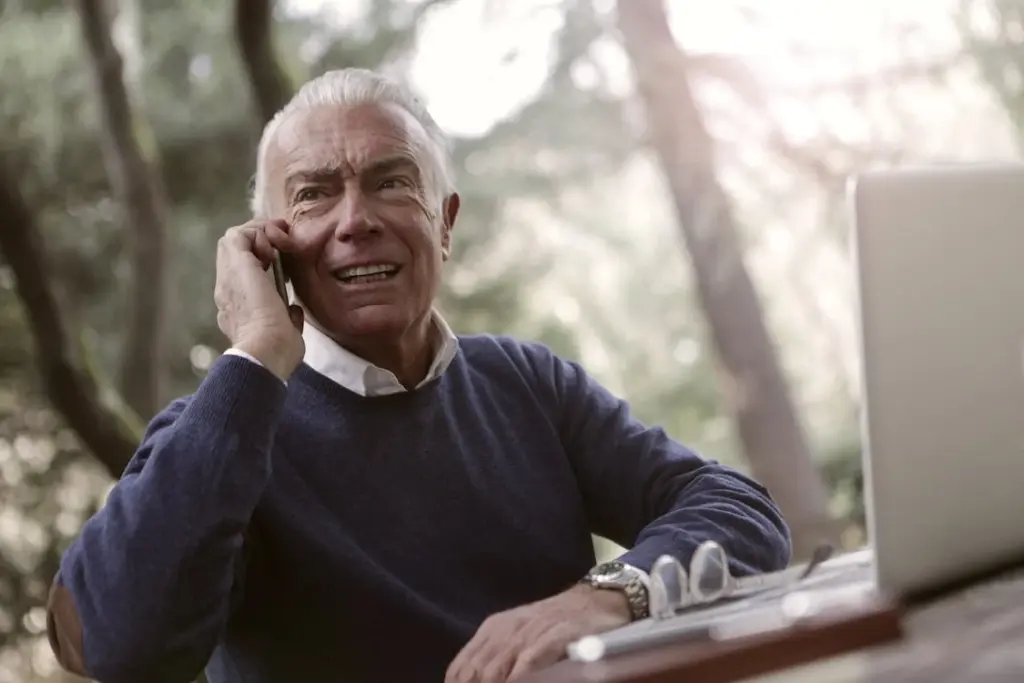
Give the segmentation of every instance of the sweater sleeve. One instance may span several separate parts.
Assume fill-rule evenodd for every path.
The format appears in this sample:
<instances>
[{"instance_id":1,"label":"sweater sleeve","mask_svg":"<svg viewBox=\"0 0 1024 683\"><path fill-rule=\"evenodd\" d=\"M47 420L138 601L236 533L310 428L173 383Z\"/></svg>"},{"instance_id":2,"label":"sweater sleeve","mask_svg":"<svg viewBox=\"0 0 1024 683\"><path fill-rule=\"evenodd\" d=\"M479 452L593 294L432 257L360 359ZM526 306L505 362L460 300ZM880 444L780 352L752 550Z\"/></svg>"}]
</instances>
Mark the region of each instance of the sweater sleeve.
<instances>
[{"instance_id":1,"label":"sweater sleeve","mask_svg":"<svg viewBox=\"0 0 1024 683\"><path fill-rule=\"evenodd\" d=\"M574 469L594 532L630 549L619 559L648 572L660 555L671 554L686 565L699 543L711 539L721 543L730 557L731 572L740 575L776 570L787 566L791 553L790 533L780 511L764 487L735 470L701 457L669 437L660 427L647 427L630 414L629 406L590 377L580 366L548 354L543 370L553 387L557 427Z\"/></svg>"},{"instance_id":2,"label":"sweater sleeve","mask_svg":"<svg viewBox=\"0 0 1024 683\"><path fill-rule=\"evenodd\" d=\"M219 357L194 396L176 401L152 420L138 450L101 510L87 522L64 554L50 592L47 621L51 647L64 668L104 683L145 681L175 683L189 682L202 670L221 637L241 585L243 533L269 479L271 445L286 393L283 383L265 369L237 356Z\"/></svg>"}]
</instances>

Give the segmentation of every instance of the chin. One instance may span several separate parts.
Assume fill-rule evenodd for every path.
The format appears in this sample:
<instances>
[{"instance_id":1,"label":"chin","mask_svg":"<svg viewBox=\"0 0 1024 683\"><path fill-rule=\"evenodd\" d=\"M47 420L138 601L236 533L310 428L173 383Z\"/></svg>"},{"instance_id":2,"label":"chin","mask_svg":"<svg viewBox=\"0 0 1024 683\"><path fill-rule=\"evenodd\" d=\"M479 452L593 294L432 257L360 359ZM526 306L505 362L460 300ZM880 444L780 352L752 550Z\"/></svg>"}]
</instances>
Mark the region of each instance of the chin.
<instances>
[{"instance_id":1,"label":"chin","mask_svg":"<svg viewBox=\"0 0 1024 683\"><path fill-rule=\"evenodd\" d=\"M375 337L391 335L399 335L406 331L413 322L412 317L405 311L398 307L387 305L372 305L358 308L331 319L335 331L346 337Z\"/></svg>"}]
</instances>

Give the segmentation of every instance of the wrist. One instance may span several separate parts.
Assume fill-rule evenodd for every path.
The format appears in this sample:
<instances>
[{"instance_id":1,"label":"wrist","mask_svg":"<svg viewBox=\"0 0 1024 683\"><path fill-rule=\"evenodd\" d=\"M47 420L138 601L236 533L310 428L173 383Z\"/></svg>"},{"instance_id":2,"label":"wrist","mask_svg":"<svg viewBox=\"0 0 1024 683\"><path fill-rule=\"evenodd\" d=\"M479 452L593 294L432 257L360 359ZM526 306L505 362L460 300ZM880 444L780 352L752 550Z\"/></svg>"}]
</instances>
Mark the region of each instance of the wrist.
<instances>
[{"instance_id":1,"label":"wrist","mask_svg":"<svg viewBox=\"0 0 1024 683\"><path fill-rule=\"evenodd\" d=\"M581 583L572 589L583 593L602 613L610 615L624 623L628 623L634 620L633 612L627 595L622 591L599 588L586 583Z\"/></svg>"},{"instance_id":2,"label":"wrist","mask_svg":"<svg viewBox=\"0 0 1024 683\"><path fill-rule=\"evenodd\" d=\"M613 561L600 564L591 569L580 581L581 584L598 591L610 593L626 603L628 614L628 620L637 620L649 617L649 578L646 572L620 561ZM609 597L606 601L608 605L617 604Z\"/></svg>"},{"instance_id":3,"label":"wrist","mask_svg":"<svg viewBox=\"0 0 1024 683\"><path fill-rule=\"evenodd\" d=\"M301 361L301 354L296 354L286 349L276 348L282 346L258 341L240 340L231 346L236 351L243 355L247 356L257 363L265 368L285 383Z\"/></svg>"}]
</instances>

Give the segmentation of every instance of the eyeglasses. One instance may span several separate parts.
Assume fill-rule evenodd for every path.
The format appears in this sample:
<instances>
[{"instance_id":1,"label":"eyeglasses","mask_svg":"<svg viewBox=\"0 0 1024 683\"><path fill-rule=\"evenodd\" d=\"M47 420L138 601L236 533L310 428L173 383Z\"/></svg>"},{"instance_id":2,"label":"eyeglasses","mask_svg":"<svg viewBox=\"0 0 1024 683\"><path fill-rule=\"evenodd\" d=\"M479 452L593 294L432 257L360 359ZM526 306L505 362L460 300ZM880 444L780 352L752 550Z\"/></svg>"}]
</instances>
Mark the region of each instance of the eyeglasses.
<instances>
[{"instance_id":1,"label":"eyeglasses","mask_svg":"<svg viewBox=\"0 0 1024 683\"><path fill-rule=\"evenodd\" d=\"M653 565L650 575L649 601L651 617L657 621L675 616L678 611L698 605L705 605L727 599L735 599L768 590L789 587L809 576L819 565L830 558L834 550L830 544L823 544L817 547L806 565L776 572L734 578L729 568L729 558L723 547L715 541L706 541L697 548L691 559L688 573L677 559L668 555L661 556Z\"/></svg>"}]
</instances>

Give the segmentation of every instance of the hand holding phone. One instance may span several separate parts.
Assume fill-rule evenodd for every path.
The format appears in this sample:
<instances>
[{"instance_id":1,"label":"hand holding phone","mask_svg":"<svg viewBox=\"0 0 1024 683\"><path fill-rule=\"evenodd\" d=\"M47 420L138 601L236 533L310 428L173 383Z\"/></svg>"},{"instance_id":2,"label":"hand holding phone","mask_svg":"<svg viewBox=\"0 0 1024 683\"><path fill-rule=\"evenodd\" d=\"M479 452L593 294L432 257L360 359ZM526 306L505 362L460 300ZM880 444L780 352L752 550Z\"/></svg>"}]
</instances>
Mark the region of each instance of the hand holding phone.
<instances>
[{"instance_id":1,"label":"hand holding phone","mask_svg":"<svg viewBox=\"0 0 1024 683\"><path fill-rule=\"evenodd\" d=\"M303 327L303 312L300 306L273 304L275 298L284 303L288 296L280 254L274 246L275 241L287 249L289 245L283 221L254 221L228 229L218 243L217 256L217 273L214 296L218 310L217 323L233 347L248 354L280 378L286 380L304 357L304 345L301 334ZM274 283L268 287L266 270L271 270Z\"/></svg>"}]
</instances>

